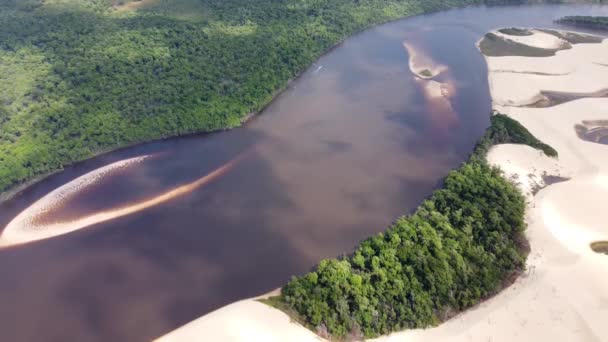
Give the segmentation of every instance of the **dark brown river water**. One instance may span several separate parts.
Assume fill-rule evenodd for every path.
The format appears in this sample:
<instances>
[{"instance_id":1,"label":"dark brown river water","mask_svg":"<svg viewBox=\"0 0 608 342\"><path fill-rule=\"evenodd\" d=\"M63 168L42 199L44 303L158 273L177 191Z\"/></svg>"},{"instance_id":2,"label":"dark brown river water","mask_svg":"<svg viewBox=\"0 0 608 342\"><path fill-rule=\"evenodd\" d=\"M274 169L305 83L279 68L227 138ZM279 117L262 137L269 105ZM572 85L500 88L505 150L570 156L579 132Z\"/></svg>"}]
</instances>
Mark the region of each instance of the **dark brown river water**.
<instances>
[{"instance_id":1,"label":"dark brown river water","mask_svg":"<svg viewBox=\"0 0 608 342\"><path fill-rule=\"evenodd\" d=\"M489 123L490 102L485 64L474 43L489 29L507 26L557 27L552 20L568 14L608 14L608 7L588 6L537 6L529 7L469 8L406 19L374 28L353 37L315 63L259 116L240 129L151 143L104 155L73 166L31 187L12 200L0 205L0 227L4 227L19 213L47 193L81 175L116 161L136 156L159 153L140 164L102 179L99 183L85 190L40 220L51 222L67 220L145 199L197 179L241 155L238 163L223 175L189 193L144 210L61 236L0 250L0 341L143 341L157 337L223 305L280 287L293 275L306 272L322 258L349 253L360 240L382 230L401 214L408 213L427 197L448 172L463 162ZM452 102L454 112L427 102L408 68L408 57L401 42L412 42L450 70L443 78L454 81L456 92Z\"/></svg>"}]
</instances>

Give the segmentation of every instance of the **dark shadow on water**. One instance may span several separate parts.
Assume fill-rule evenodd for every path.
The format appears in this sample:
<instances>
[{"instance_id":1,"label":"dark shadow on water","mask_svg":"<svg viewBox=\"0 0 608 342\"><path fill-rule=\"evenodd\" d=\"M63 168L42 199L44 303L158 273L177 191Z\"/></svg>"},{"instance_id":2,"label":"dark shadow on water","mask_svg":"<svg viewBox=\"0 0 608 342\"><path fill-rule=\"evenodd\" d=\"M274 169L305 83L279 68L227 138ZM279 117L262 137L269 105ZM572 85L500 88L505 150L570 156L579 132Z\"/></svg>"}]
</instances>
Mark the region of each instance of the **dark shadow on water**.
<instances>
[{"instance_id":1,"label":"dark shadow on water","mask_svg":"<svg viewBox=\"0 0 608 342\"><path fill-rule=\"evenodd\" d=\"M168 332L223 305L280 287L292 276L305 273L321 259L351 252L359 241L386 228L396 218L411 211L437 187L450 170L464 161L489 123L490 104L485 63L474 44L487 30L515 25L553 27L552 18L567 14L593 13L593 7L536 7L470 8L394 22L358 35L315 63L323 69L311 68L259 116L240 129L227 132L151 143L101 156L69 168L24 191L13 200L0 205L0 226L4 227L13 217L45 194L77 177L112 162L147 154L160 154L78 195L55 217L69 217L152 195L201 177L243 151L252 152L225 175L192 192L152 208L70 234L0 251L0 341L146 341ZM450 67L441 82L453 80L457 93L451 100L453 113L444 112L426 101L407 67L407 56L400 43L413 39L437 61Z\"/></svg>"}]
</instances>

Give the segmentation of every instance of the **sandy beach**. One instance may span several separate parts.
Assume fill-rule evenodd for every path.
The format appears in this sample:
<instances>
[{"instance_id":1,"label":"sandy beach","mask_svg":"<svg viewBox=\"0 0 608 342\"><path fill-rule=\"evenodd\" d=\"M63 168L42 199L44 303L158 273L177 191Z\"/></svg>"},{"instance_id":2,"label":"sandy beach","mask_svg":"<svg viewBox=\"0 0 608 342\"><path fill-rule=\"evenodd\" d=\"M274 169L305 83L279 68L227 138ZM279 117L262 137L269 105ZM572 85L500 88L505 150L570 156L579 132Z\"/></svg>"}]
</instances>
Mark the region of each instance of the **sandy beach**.
<instances>
[{"instance_id":1,"label":"sandy beach","mask_svg":"<svg viewBox=\"0 0 608 342\"><path fill-rule=\"evenodd\" d=\"M559 158L550 158L529 146L505 144L493 147L488 156L489 163L500 167L508 178L516 182L528 199L526 218L528 225L527 234L531 247L526 272L512 285L494 297L434 328L403 331L379 338L373 341L608 341L608 327L605 323L608 311L608 256L591 250L590 243L597 241L608 241L608 210L604 207L608 196L608 145L582 140L576 133L575 126L583 122L608 120L608 98L584 98L544 108L521 107L535 101L544 90L575 93L596 92L608 88L608 68L599 64L608 63L608 41L599 44L574 44L571 49L559 51L552 57L486 57L494 109L517 120L539 139L557 149ZM303 327L291 322L286 314L253 300L245 300L227 306L200 318L157 340L160 341L320 341L319 337ZM535 32L532 36L519 37L519 42L538 47L556 46L555 36Z\"/></svg>"},{"instance_id":2,"label":"sandy beach","mask_svg":"<svg viewBox=\"0 0 608 342\"><path fill-rule=\"evenodd\" d=\"M555 36L545 33L537 31L531 30L529 35L511 35L505 34L497 31L493 33L499 36L513 41L519 43L530 46L546 49L559 49L567 45L567 42Z\"/></svg>"},{"instance_id":3,"label":"sandy beach","mask_svg":"<svg viewBox=\"0 0 608 342\"><path fill-rule=\"evenodd\" d=\"M403 46L407 53L409 57L408 63L410 71L417 77L421 79L431 79L437 76L443 72L447 70L447 66L439 64L434 61L428 56L424 54L424 52L417 48L410 42L403 42Z\"/></svg>"},{"instance_id":4,"label":"sandy beach","mask_svg":"<svg viewBox=\"0 0 608 342\"><path fill-rule=\"evenodd\" d=\"M148 155L122 160L94 170L71 181L57 188L40 199L24 210L11 221L0 234L0 248L8 247L62 235L100 223L135 213L153 207L190 192L205 185L224 174L234 167L247 153L245 152L213 171L193 181L137 202L129 203L105 210L99 211L70 220L40 224L36 219L43 214L47 214L59 208L77 194L94 185L102 179L117 171L133 166L153 156Z\"/></svg>"},{"instance_id":5,"label":"sandy beach","mask_svg":"<svg viewBox=\"0 0 608 342\"><path fill-rule=\"evenodd\" d=\"M150 156L146 155L127 159L112 163L83 175L64 185L57 188L34 203L14 218L5 228L0 235L0 247L10 246L60 235L81 228L67 225L59 225L55 224L54 227L40 227L36 221L37 217L61 207L67 201L79 192L95 184L105 177L117 171L128 168L142 162Z\"/></svg>"},{"instance_id":6,"label":"sandy beach","mask_svg":"<svg viewBox=\"0 0 608 342\"><path fill-rule=\"evenodd\" d=\"M408 64L410 72L414 75L414 79L421 89L428 104L428 117L433 122L435 127L442 127L445 132L449 131L458 122L458 114L455 112L451 102L456 93L456 88L453 80L450 76L448 67L437 63L423 52L424 51L417 48L410 42L402 42L403 45L408 55ZM435 80L439 76L443 76L441 81Z\"/></svg>"}]
</instances>

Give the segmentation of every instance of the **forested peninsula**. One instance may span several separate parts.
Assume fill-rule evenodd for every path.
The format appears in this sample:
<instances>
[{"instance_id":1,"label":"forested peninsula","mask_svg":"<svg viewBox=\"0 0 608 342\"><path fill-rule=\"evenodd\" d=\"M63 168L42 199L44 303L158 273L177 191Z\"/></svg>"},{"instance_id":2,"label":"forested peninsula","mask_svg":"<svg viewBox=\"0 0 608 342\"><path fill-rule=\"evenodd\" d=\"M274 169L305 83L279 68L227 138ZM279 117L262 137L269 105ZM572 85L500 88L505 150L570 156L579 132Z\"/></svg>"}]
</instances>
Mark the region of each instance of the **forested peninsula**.
<instances>
[{"instance_id":1,"label":"forested peninsula","mask_svg":"<svg viewBox=\"0 0 608 342\"><path fill-rule=\"evenodd\" d=\"M336 339L369 338L404 329L426 327L435 325L472 306L510 284L524 268L529 247L524 234L525 199L515 185L503 177L501 171L486 162L486 154L491 146L504 143L523 144L539 149L549 156L556 157L557 153L553 148L539 141L522 125L505 115L494 113L490 126L477 145L469 161L448 175L441 188L435 191L412 215L401 217L385 231L363 241L351 255L335 259L322 260L313 272L294 278L282 289L280 296L264 300L269 304L285 311L295 319L325 338Z\"/></svg>"},{"instance_id":2,"label":"forested peninsula","mask_svg":"<svg viewBox=\"0 0 608 342\"><path fill-rule=\"evenodd\" d=\"M561 24L566 24L571 26L575 26L603 30L608 30L608 17L602 16L567 16L555 21Z\"/></svg>"},{"instance_id":3,"label":"forested peninsula","mask_svg":"<svg viewBox=\"0 0 608 342\"><path fill-rule=\"evenodd\" d=\"M352 34L372 25L402 17L467 5L521 3L526 0L323 0L282 1L260 0L139 0L11 0L0 2L0 195L21 184L102 152L150 140L235 127L251 114L259 111L300 72L331 47Z\"/></svg>"}]
</instances>

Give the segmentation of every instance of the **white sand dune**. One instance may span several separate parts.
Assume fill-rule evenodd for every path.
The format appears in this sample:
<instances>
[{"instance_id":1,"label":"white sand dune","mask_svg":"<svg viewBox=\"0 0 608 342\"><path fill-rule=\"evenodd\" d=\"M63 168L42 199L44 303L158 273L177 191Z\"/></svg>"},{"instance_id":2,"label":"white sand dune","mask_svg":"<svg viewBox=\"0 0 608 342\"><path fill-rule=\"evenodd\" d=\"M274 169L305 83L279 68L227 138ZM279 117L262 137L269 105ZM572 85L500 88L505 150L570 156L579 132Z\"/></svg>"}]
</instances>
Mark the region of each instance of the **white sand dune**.
<instances>
[{"instance_id":1,"label":"white sand dune","mask_svg":"<svg viewBox=\"0 0 608 342\"><path fill-rule=\"evenodd\" d=\"M559 159L550 158L525 145L501 145L493 147L488 156L489 162L500 167L508 178L517 178L520 187L530 200L526 218L529 225L527 233L532 249L527 265L527 272L510 287L495 297L435 328L400 332L376 341L546 341L602 341L608 339L608 327L604 322L608 314L608 275L604 271L608 265L608 257L591 251L589 244L597 240L608 240L608 211L602 209L608 196L608 146L583 141L577 137L573 126L583 120L608 119L608 99L580 99L550 108L535 109L494 106L498 110L509 115L524 125L539 139L555 148L559 153ZM577 44L570 50L559 51L556 57L488 57L489 75L493 99L501 99L505 102L538 95L541 90L575 92L608 88L608 77L598 75L592 65L598 59L608 55L604 44ZM550 185L532 198L531 189L536 186L544 186L542 174L571 178L569 181ZM516 72L507 77L496 70L539 71L553 73L570 72L571 78L567 82L559 76L540 76ZM521 88L525 89L526 96L521 97Z\"/></svg>"},{"instance_id":2,"label":"white sand dune","mask_svg":"<svg viewBox=\"0 0 608 342\"><path fill-rule=\"evenodd\" d=\"M543 152L528 146L523 146L511 144L501 144L493 147L488 154L487 159L490 164L499 165L504 172L513 182L518 183L520 188L528 200L531 200L534 195L535 190L545 187L546 183L544 177L545 175L561 177L567 179L572 178L572 172L565 167L558 159L547 157ZM511 156L509 159L503 156Z\"/></svg>"},{"instance_id":3,"label":"white sand dune","mask_svg":"<svg viewBox=\"0 0 608 342\"><path fill-rule=\"evenodd\" d=\"M558 160L541 155L538 151L523 145L500 145L493 148L487 157L490 163L500 166L509 178L516 174L522 189L531 200L528 206L527 221L529 225L527 233L532 249L527 265L527 272L515 284L488 301L433 329L408 331L381 338L376 341L546 341L605 341L608 331L604 322L608 314L608 276L604 271L608 265L608 257L592 252L588 244L594 241L608 239L608 213L604 209L608 192L606 185L608 146L584 142L577 137L571 123L593 113L595 117L608 117L608 99L584 99L552 108L540 109L516 108L513 116L526 126L540 139L550 144L560 152ZM542 185L542 173L572 178L566 182L554 184L541 191L532 199L529 193L532 184Z\"/></svg>"},{"instance_id":4,"label":"white sand dune","mask_svg":"<svg viewBox=\"0 0 608 342\"><path fill-rule=\"evenodd\" d=\"M487 58L489 72L493 74L490 78L490 88L494 105L511 106L518 106L531 104L537 101L541 90L547 90L560 92L589 93L607 89L608 69L600 64L608 62L608 40L604 40L601 44L576 44L572 49L558 51L555 56L547 57L495 57ZM523 77L522 73L530 73Z\"/></svg>"},{"instance_id":5,"label":"white sand dune","mask_svg":"<svg viewBox=\"0 0 608 342\"><path fill-rule=\"evenodd\" d=\"M488 156L489 162L502 168L507 178L515 178L529 199L526 218L528 225L527 233L531 246L526 273L511 286L494 297L434 328L410 330L379 338L373 341L509 341L608 341L608 256L592 252L589 245L593 241L608 240L608 146L581 140L576 134L574 125L584 120L608 120L608 98L586 98L547 108L526 108L495 105L496 109L518 120L538 138L558 150L559 159L550 158L525 145L499 145L491 149ZM591 65L608 57L607 44L577 44L570 50L560 51L556 57L488 57L489 77L495 103L510 104L527 100L544 90L578 92L608 88L608 75ZM286 314L250 300L232 304L198 319L158 340L161 341L319 341L319 337L310 331L290 321ZM549 185L532 197L531 190L536 186L544 186L543 175L569 177L568 181ZM506 77L498 70L541 71L548 73L568 73L568 78L552 76L537 77L533 74L515 73ZM546 34L525 40L529 44L551 46Z\"/></svg>"},{"instance_id":6,"label":"white sand dune","mask_svg":"<svg viewBox=\"0 0 608 342\"><path fill-rule=\"evenodd\" d=\"M291 322L289 317L282 312L256 300L279 294L280 289L276 289L264 295L237 302L214 311L156 340L158 342L205 341L224 341L229 342L234 341L295 342L324 341L308 329Z\"/></svg>"},{"instance_id":7,"label":"white sand dune","mask_svg":"<svg viewBox=\"0 0 608 342\"><path fill-rule=\"evenodd\" d=\"M550 34L535 30L530 30L531 35L520 36L504 34L497 31L493 33L505 39L509 40L529 46L547 49L559 49L563 47L568 45L568 42L560 38Z\"/></svg>"},{"instance_id":8,"label":"white sand dune","mask_svg":"<svg viewBox=\"0 0 608 342\"><path fill-rule=\"evenodd\" d=\"M184 326L157 340L163 342L202 341L251 341L280 342L289 341L298 342L319 341L323 340L301 326L296 326L290 322L290 318L282 312L255 300L244 300L222 308Z\"/></svg>"},{"instance_id":9,"label":"white sand dune","mask_svg":"<svg viewBox=\"0 0 608 342\"><path fill-rule=\"evenodd\" d=\"M458 122L458 116L453 107L451 101L456 93L456 88L454 82L448 73L441 82L433 79L443 73L444 74L449 71L448 67L437 63L422 50L416 48L411 43L403 42L403 45L407 51L409 58L408 62L410 71L415 77L415 81L420 87L427 102L428 116L434 127L447 132Z\"/></svg>"}]
</instances>

